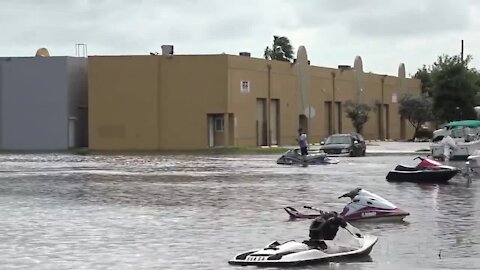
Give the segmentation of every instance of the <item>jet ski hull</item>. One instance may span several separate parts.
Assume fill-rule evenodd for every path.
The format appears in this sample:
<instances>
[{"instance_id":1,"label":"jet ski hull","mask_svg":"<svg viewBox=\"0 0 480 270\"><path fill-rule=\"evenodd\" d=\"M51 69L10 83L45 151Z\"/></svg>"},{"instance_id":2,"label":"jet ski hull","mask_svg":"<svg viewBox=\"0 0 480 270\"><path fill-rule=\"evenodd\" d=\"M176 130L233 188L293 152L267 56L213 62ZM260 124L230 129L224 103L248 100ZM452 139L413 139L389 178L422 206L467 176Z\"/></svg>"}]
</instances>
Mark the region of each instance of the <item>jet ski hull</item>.
<instances>
[{"instance_id":1,"label":"jet ski hull","mask_svg":"<svg viewBox=\"0 0 480 270\"><path fill-rule=\"evenodd\" d=\"M351 202L347 204L339 215L346 221L400 221L410 214L381 197L377 195L360 188L357 188L339 197L340 198L347 197L351 199ZM305 206L303 207L317 211L316 213L310 214L306 214L299 211L292 207L285 207L284 209L289 215L291 219L314 219L317 217L321 216L323 211L317 208L309 206Z\"/></svg>"},{"instance_id":2,"label":"jet ski hull","mask_svg":"<svg viewBox=\"0 0 480 270\"><path fill-rule=\"evenodd\" d=\"M323 250L320 248L316 248L310 247L305 244L299 242L291 241L279 244L279 249L273 252L269 246L262 249L250 251L236 255L233 259L229 261L229 264L246 266L248 265L267 266L293 266L317 264L323 262L338 261L362 256L366 256L371 252L378 239L376 236L365 235L362 239L362 246L355 250L340 252L329 254L328 250ZM327 246L332 244L332 240L324 240ZM293 246L290 248L282 248L283 245L288 245Z\"/></svg>"},{"instance_id":3,"label":"jet ski hull","mask_svg":"<svg viewBox=\"0 0 480 270\"><path fill-rule=\"evenodd\" d=\"M389 212L371 212L373 211L365 212L361 212L357 215L353 214L355 215L342 216L345 220L350 222L355 221L381 222L385 222L392 221L390 222L398 221L402 221L405 217L409 215L409 213L397 208L395 211ZM292 207L285 207L284 210L288 213L291 220L298 219L314 219L322 215L320 213L316 214L309 214L303 213L299 211Z\"/></svg>"},{"instance_id":4,"label":"jet ski hull","mask_svg":"<svg viewBox=\"0 0 480 270\"><path fill-rule=\"evenodd\" d=\"M415 182L422 183L427 182L442 183L446 183L457 174L460 170L450 169L433 169L429 170L417 170L413 171L393 170L388 173L386 177L387 181L404 182Z\"/></svg>"},{"instance_id":5,"label":"jet ski hull","mask_svg":"<svg viewBox=\"0 0 480 270\"><path fill-rule=\"evenodd\" d=\"M362 211L349 215L343 216L344 219L351 222L354 221L374 221L378 222L389 221L402 221L405 217L409 215L409 213L402 210L398 208L386 211L378 209L362 209Z\"/></svg>"},{"instance_id":6,"label":"jet ski hull","mask_svg":"<svg viewBox=\"0 0 480 270\"><path fill-rule=\"evenodd\" d=\"M282 165L322 165L335 164L339 163L339 160L330 157L325 154L310 154L305 157L305 161L302 160L302 156L299 153L299 149L292 149L294 150L289 150L283 154L280 158L277 159L277 164Z\"/></svg>"},{"instance_id":7,"label":"jet ski hull","mask_svg":"<svg viewBox=\"0 0 480 270\"><path fill-rule=\"evenodd\" d=\"M422 183L427 182L442 183L446 183L458 173L460 172L460 169L452 166L444 165L436 161L427 158L418 157L416 158L422 160L414 167L401 165L397 165L394 170L392 170L388 173L386 177L387 181L410 182L415 182Z\"/></svg>"}]
</instances>

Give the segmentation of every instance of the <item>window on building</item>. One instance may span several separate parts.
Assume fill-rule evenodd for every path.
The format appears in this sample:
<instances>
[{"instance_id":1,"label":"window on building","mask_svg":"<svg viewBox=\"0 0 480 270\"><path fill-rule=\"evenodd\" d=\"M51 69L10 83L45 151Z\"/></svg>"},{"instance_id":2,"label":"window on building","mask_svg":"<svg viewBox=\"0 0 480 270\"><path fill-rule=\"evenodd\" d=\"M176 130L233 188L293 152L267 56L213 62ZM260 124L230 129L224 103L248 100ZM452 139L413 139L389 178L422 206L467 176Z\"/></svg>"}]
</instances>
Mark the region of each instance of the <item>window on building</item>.
<instances>
[{"instance_id":1,"label":"window on building","mask_svg":"<svg viewBox=\"0 0 480 270\"><path fill-rule=\"evenodd\" d=\"M218 132L223 132L224 130L224 118L222 117L216 117L215 120L215 131Z\"/></svg>"},{"instance_id":2,"label":"window on building","mask_svg":"<svg viewBox=\"0 0 480 270\"><path fill-rule=\"evenodd\" d=\"M242 81L241 82L241 86L240 84L241 88L240 89L242 93L249 93L250 91L250 85L249 81L244 80Z\"/></svg>"}]
</instances>

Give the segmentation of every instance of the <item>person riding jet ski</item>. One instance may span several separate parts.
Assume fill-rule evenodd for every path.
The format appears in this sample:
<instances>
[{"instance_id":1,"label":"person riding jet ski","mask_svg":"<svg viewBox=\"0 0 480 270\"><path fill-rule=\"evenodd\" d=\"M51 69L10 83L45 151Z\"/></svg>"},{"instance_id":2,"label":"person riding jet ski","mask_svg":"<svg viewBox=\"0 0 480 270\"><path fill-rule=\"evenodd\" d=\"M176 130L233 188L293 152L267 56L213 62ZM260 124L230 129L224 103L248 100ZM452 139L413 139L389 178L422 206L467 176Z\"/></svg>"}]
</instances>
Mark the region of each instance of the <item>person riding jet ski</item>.
<instances>
[{"instance_id":1,"label":"person riding jet ski","mask_svg":"<svg viewBox=\"0 0 480 270\"><path fill-rule=\"evenodd\" d=\"M284 242L274 241L259 249L250 250L235 255L228 264L239 265L276 266L294 265L293 266L312 264L330 261L334 261L341 258L344 259L351 257L364 256L369 254L378 239L376 236L368 235L364 235L356 228L347 222L339 215L335 212L327 212L313 221L310 227L310 239L302 242L291 240Z\"/></svg>"},{"instance_id":2,"label":"person riding jet ski","mask_svg":"<svg viewBox=\"0 0 480 270\"><path fill-rule=\"evenodd\" d=\"M333 240L338 232L339 227L345 228L347 225L346 221L342 217L338 216L337 212L333 211L331 212L323 212L322 215L314 219L311 224L309 230L309 235L310 239L307 241L309 245L314 246L320 246L323 250L321 240Z\"/></svg>"}]
</instances>

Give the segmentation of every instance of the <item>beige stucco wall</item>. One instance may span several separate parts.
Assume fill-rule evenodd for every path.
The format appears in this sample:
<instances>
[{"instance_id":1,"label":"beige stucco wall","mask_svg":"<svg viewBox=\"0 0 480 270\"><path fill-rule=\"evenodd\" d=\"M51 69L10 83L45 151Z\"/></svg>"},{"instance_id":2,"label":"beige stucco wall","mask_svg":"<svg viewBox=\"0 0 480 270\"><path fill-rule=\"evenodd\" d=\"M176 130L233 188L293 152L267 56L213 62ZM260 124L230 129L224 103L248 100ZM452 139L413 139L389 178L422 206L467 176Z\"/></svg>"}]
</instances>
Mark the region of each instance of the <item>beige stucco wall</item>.
<instances>
[{"instance_id":1,"label":"beige stucco wall","mask_svg":"<svg viewBox=\"0 0 480 270\"><path fill-rule=\"evenodd\" d=\"M389 126L389 139L399 140L400 139L408 139L413 136L414 128L406 122L405 125L405 138L401 137L400 115L398 113L398 102L402 94L406 92L416 94L420 94L420 81L415 79L405 79L406 86L403 90L399 88L398 78L391 76L385 76L384 82L383 99L383 103L389 106L388 118ZM365 89L363 93L363 101L376 107L376 104L381 103L382 75L367 73L365 80ZM378 139L378 117L379 111L375 109L369 113L369 120L366 124L363 132L365 137L371 139Z\"/></svg>"},{"instance_id":2,"label":"beige stucco wall","mask_svg":"<svg viewBox=\"0 0 480 270\"><path fill-rule=\"evenodd\" d=\"M208 146L207 119L207 113L224 113L227 109L227 56L176 56L172 57L154 56L123 56L89 57L89 72L90 148L97 150L148 150L193 149L204 148Z\"/></svg>"},{"instance_id":3,"label":"beige stucco wall","mask_svg":"<svg viewBox=\"0 0 480 270\"><path fill-rule=\"evenodd\" d=\"M227 78L227 55L184 56L178 55L170 58L164 57L159 57L161 64L161 79L159 105L161 123L160 142L160 149L198 149L208 147L208 133L207 114L222 114L227 112L227 97L228 91Z\"/></svg>"},{"instance_id":4,"label":"beige stucco wall","mask_svg":"<svg viewBox=\"0 0 480 270\"><path fill-rule=\"evenodd\" d=\"M241 146L255 146L257 142L257 99L279 99L279 112L278 143L284 145L295 144L295 139L299 125L300 95L298 89L298 68L292 63L221 54L217 55L132 56L89 57L89 74L90 144L91 149L146 150L197 149L208 147L208 114L225 115L225 131L215 133L216 145ZM337 69L309 66L310 84L307 104L315 109L315 116L309 120L309 142L317 143L329 135L328 120L325 111L325 102L334 100L343 104L349 100L356 100L356 90L353 70L341 71ZM392 102L392 94L400 97L398 77L386 76L384 86L384 103L389 105L389 139L400 139L400 118L398 114L398 104ZM360 100L374 106L381 101L381 75L368 73L364 75ZM364 130L364 136L368 139L377 139L379 135L378 112L372 111ZM336 111L333 120L341 122L341 132L345 133L354 131L351 121L341 108L340 115ZM420 81L405 79L406 90L420 93ZM245 93L240 92L242 79L250 82L250 91ZM414 129L406 123L406 138L410 138ZM335 73L335 91L333 91L332 73Z\"/></svg>"},{"instance_id":5,"label":"beige stucco wall","mask_svg":"<svg viewBox=\"0 0 480 270\"><path fill-rule=\"evenodd\" d=\"M256 133L256 111L257 98L268 99L268 84L269 78L268 65L271 65L270 84L270 99L279 99L279 113L280 117L279 136L279 142L283 144L290 144L295 143L294 139L298 125L298 111L296 84L297 83L293 64L277 61L269 61L237 56L229 56L229 103L230 111L235 114L236 121L235 132L235 145L240 146L249 146L256 145L257 140ZM244 93L240 92L240 84L242 80L246 80L250 82L250 93Z\"/></svg>"},{"instance_id":6,"label":"beige stucco wall","mask_svg":"<svg viewBox=\"0 0 480 270\"><path fill-rule=\"evenodd\" d=\"M106 57L88 57L89 113L89 148L97 150L145 150L158 148L158 127L159 121L157 112L158 62L155 58L147 56L110 56Z\"/></svg>"}]
</instances>

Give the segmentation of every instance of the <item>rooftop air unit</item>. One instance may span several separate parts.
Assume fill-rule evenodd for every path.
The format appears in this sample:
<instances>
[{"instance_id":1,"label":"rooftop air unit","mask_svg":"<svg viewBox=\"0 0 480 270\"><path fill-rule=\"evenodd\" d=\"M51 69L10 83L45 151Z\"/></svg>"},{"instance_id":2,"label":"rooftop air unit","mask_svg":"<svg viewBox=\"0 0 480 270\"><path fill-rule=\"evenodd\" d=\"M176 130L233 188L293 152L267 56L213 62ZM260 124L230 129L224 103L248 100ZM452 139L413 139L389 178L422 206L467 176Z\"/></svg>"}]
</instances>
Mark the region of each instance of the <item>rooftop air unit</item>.
<instances>
[{"instance_id":1,"label":"rooftop air unit","mask_svg":"<svg viewBox=\"0 0 480 270\"><path fill-rule=\"evenodd\" d=\"M172 55L174 54L174 50L173 45L162 45L161 47L162 51L162 55Z\"/></svg>"},{"instance_id":2,"label":"rooftop air unit","mask_svg":"<svg viewBox=\"0 0 480 270\"><path fill-rule=\"evenodd\" d=\"M353 68L349 65L338 65L338 69L343 71L345 70L349 70Z\"/></svg>"}]
</instances>

